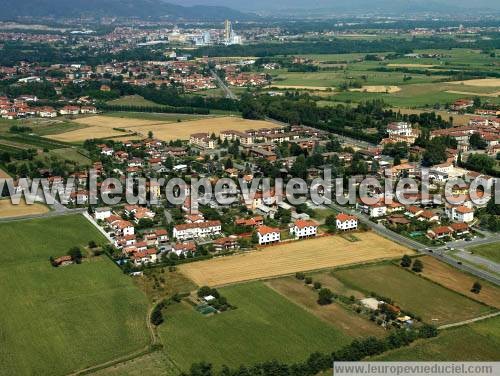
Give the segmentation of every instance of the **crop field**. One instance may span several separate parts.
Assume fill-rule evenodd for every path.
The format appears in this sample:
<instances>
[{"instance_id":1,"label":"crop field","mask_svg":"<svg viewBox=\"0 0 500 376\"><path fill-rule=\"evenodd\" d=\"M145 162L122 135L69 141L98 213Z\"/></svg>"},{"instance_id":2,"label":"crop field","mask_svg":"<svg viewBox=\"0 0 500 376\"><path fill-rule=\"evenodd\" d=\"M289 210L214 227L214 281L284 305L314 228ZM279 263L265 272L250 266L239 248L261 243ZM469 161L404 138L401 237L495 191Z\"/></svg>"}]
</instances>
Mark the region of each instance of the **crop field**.
<instances>
[{"instance_id":1,"label":"crop field","mask_svg":"<svg viewBox=\"0 0 500 376\"><path fill-rule=\"evenodd\" d=\"M142 96L136 95L129 95L131 96L126 96L113 100L107 102L107 104L111 105L132 106L155 107L160 107L162 106L152 101L144 99Z\"/></svg>"},{"instance_id":2,"label":"crop field","mask_svg":"<svg viewBox=\"0 0 500 376\"><path fill-rule=\"evenodd\" d=\"M495 244L490 244L475 247L469 250L473 252L473 253L486 258L490 260L500 264L500 243L493 243Z\"/></svg>"},{"instance_id":3,"label":"crop field","mask_svg":"<svg viewBox=\"0 0 500 376\"><path fill-rule=\"evenodd\" d=\"M460 327L452 328L440 332L438 337L426 340L419 340L409 346L388 352L373 359L381 361L500 361L500 353L498 350L500 347L500 317L497 317Z\"/></svg>"},{"instance_id":4,"label":"crop field","mask_svg":"<svg viewBox=\"0 0 500 376\"><path fill-rule=\"evenodd\" d=\"M125 355L146 347L149 341L146 325L147 299L112 262L103 256L87 259L80 265L72 265L61 268L52 268L48 257L65 255L69 248L75 246L85 247L91 239L101 244L105 242L98 231L81 215L13 222L0 224L0 241L2 248L0 255L0 294L2 301L0 308L0 375L62 375Z\"/></svg>"},{"instance_id":5,"label":"crop field","mask_svg":"<svg viewBox=\"0 0 500 376\"><path fill-rule=\"evenodd\" d=\"M213 259L179 266L179 270L199 285L209 285L214 286L230 284L250 280L261 279L290 274L300 271L308 271L383 259L398 258L405 254L411 254L411 251L373 233L361 233L355 235L361 240L353 243L339 236L331 236L296 242L292 242L266 248L262 250L234 256Z\"/></svg>"},{"instance_id":6,"label":"crop field","mask_svg":"<svg viewBox=\"0 0 500 376\"><path fill-rule=\"evenodd\" d=\"M469 319L489 313L493 310L486 306L436 284L394 265L386 264L381 264L364 267L334 271L334 276L347 285L366 293L374 292L380 295L394 300L395 304L405 310L420 316L426 322L437 325L447 324Z\"/></svg>"},{"instance_id":7,"label":"crop field","mask_svg":"<svg viewBox=\"0 0 500 376\"><path fill-rule=\"evenodd\" d=\"M24 216L33 215L43 214L49 212L49 208L42 204L36 203L29 205L24 201L20 201L19 205L13 205L9 199L0 199L0 218L20 217Z\"/></svg>"},{"instance_id":8,"label":"crop field","mask_svg":"<svg viewBox=\"0 0 500 376\"><path fill-rule=\"evenodd\" d=\"M463 114L451 113L447 111L443 110L432 110L434 112L438 115L440 115L443 119L448 120L451 116L453 119L453 126L459 126L468 125L469 121L473 118L478 116L477 115L469 114ZM404 114L420 114L424 112L430 112L431 110L424 110L418 109L397 108L393 108L393 111L398 112L398 111Z\"/></svg>"},{"instance_id":9,"label":"crop field","mask_svg":"<svg viewBox=\"0 0 500 376\"><path fill-rule=\"evenodd\" d=\"M456 291L473 299L494 307L500 309L500 288L485 281L479 280L482 286L481 294L475 294L470 291L474 282L478 281L478 278L472 276L462 272L429 256L426 256L419 259L424 263L424 268L421 274L425 277L451 290Z\"/></svg>"},{"instance_id":10,"label":"crop field","mask_svg":"<svg viewBox=\"0 0 500 376\"><path fill-rule=\"evenodd\" d=\"M189 369L190 365L195 362L207 361L213 364L215 368L220 368L224 363L230 367L237 367L242 364L249 365L259 362L273 360L288 362L304 361L313 351L331 352L350 342L352 338L293 303L259 281L220 289L220 293L227 298L230 303L238 309L211 316L205 317L190 305L185 303L169 306L165 312L166 322L159 328L164 350L178 367L184 371Z\"/></svg>"},{"instance_id":11,"label":"crop field","mask_svg":"<svg viewBox=\"0 0 500 376\"><path fill-rule=\"evenodd\" d=\"M250 129L275 128L275 124L265 121L256 121L233 117L211 117L198 120L176 122L172 117L170 121L149 120L132 118L128 117L124 118L120 117L99 115L90 117L81 118L75 121L81 124L85 124L87 128L77 130L48 137L58 140L69 142L76 142L83 141L90 138L117 138L115 137L129 138L136 134L143 137L147 137L148 132L152 131L155 138L165 141L180 139L189 139L189 136L194 133L206 132L219 134L222 130L237 130L242 131Z\"/></svg>"},{"instance_id":12,"label":"crop field","mask_svg":"<svg viewBox=\"0 0 500 376\"><path fill-rule=\"evenodd\" d=\"M337 328L344 333L355 338L370 336L376 336L381 337L387 334L385 330L371 321L357 314L346 309L339 304L333 304L324 306L320 306L317 302L317 291L314 291L311 286L306 286L303 281L299 281L294 277L284 277L270 280L265 284L270 287L294 303L321 319Z\"/></svg>"}]
</instances>

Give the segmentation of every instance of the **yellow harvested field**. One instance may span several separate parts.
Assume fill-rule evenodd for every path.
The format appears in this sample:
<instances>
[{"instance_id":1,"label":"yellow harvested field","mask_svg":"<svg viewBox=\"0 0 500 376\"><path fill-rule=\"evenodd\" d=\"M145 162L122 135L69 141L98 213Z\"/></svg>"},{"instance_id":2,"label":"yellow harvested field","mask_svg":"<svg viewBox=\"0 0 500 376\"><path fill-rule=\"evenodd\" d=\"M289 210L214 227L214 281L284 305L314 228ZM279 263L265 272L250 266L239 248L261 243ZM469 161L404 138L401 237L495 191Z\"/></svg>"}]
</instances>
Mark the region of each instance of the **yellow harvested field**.
<instances>
[{"instance_id":1,"label":"yellow harvested field","mask_svg":"<svg viewBox=\"0 0 500 376\"><path fill-rule=\"evenodd\" d=\"M362 88L356 89L350 89L350 91L364 92L369 93L395 93L401 91L401 88L397 86L392 86L376 85L374 86L363 86Z\"/></svg>"},{"instance_id":2,"label":"yellow harvested field","mask_svg":"<svg viewBox=\"0 0 500 376\"><path fill-rule=\"evenodd\" d=\"M487 79L474 79L470 80L460 81L449 82L449 84L464 85L470 86L487 87L500 87L500 78L489 78Z\"/></svg>"},{"instance_id":3,"label":"yellow harvested field","mask_svg":"<svg viewBox=\"0 0 500 376\"><path fill-rule=\"evenodd\" d=\"M397 108L393 108L393 111L398 112L398 110L402 114L418 114L425 113L434 112L438 115L440 115L443 119L447 120L451 117L453 117L453 122L454 126L459 126L468 125L469 121L477 115L470 114L462 114L450 113L444 110L435 110L413 109L399 108L395 107Z\"/></svg>"},{"instance_id":4,"label":"yellow harvested field","mask_svg":"<svg viewBox=\"0 0 500 376\"><path fill-rule=\"evenodd\" d=\"M27 205L24 201L20 201L19 205L13 205L9 199L2 199L0 202L0 218L20 217L24 216L33 215L43 214L48 212L49 208L44 205L37 203L31 205Z\"/></svg>"},{"instance_id":5,"label":"yellow harvested field","mask_svg":"<svg viewBox=\"0 0 500 376\"><path fill-rule=\"evenodd\" d=\"M180 139L189 139L190 134L205 132L218 134L222 131L227 130L233 130L242 131L250 129L277 128L276 124L265 121L256 121L233 117L214 117L198 120L186 121L182 122L149 120L126 118L121 118L101 115L96 116L81 118L75 121L81 124L87 125L89 127L60 134L47 136L56 140L70 142L82 141L92 138L113 138L122 140L127 139L138 139L147 137L148 132L152 131L155 138L165 141Z\"/></svg>"},{"instance_id":6,"label":"yellow harvested field","mask_svg":"<svg viewBox=\"0 0 500 376\"><path fill-rule=\"evenodd\" d=\"M470 291L474 282L476 282L478 278L460 271L429 256L425 256L420 258L423 263L424 267L421 275L451 290L456 291L473 299L494 307L500 310L500 288L486 282L482 281L482 289L480 294L475 294Z\"/></svg>"},{"instance_id":7,"label":"yellow harvested field","mask_svg":"<svg viewBox=\"0 0 500 376\"><path fill-rule=\"evenodd\" d=\"M435 65L429 64L423 64L409 63L407 64L389 64L386 66L391 67L400 67L417 68L430 68L435 67Z\"/></svg>"},{"instance_id":8,"label":"yellow harvested field","mask_svg":"<svg viewBox=\"0 0 500 376\"><path fill-rule=\"evenodd\" d=\"M331 236L283 244L248 253L202 261L178 266L179 270L199 285L219 286L252 280L262 279L291 274L301 271L308 271L331 268L345 265L363 263L376 260L398 258L405 254L412 254L412 251L377 235L371 232L355 234L359 241L351 242L339 236Z\"/></svg>"},{"instance_id":9,"label":"yellow harvested field","mask_svg":"<svg viewBox=\"0 0 500 376\"><path fill-rule=\"evenodd\" d=\"M204 132L209 133L215 133L217 136L221 131L228 130L243 131L252 129L256 130L266 128L277 128L278 126L274 123L266 121L249 120L235 117L218 117L214 118L211 118L199 120L180 122L182 123L175 123L159 128L154 128L153 131L156 138L165 141L180 139L188 139L191 134Z\"/></svg>"},{"instance_id":10,"label":"yellow harvested field","mask_svg":"<svg viewBox=\"0 0 500 376\"><path fill-rule=\"evenodd\" d=\"M470 96L474 96L493 97L499 97L500 95L500 91L498 91L490 93L478 93L463 91L447 90L446 93L465 95Z\"/></svg>"},{"instance_id":11,"label":"yellow harvested field","mask_svg":"<svg viewBox=\"0 0 500 376\"><path fill-rule=\"evenodd\" d=\"M268 87L268 88L287 89L307 90L313 90L324 91L330 89L334 89L331 87L315 86L297 85L279 85L273 84L269 86Z\"/></svg>"}]
</instances>

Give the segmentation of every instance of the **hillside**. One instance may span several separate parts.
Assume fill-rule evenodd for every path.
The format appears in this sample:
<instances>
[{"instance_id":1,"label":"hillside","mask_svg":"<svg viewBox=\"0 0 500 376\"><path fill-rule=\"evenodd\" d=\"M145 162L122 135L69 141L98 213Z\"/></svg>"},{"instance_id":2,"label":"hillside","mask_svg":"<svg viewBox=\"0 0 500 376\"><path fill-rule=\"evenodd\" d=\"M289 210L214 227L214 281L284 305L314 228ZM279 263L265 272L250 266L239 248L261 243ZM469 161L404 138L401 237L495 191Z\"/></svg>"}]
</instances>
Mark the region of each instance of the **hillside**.
<instances>
[{"instance_id":1,"label":"hillside","mask_svg":"<svg viewBox=\"0 0 500 376\"><path fill-rule=\"evenodd\" d=\"M197 20L222 20L227 18L239 20L249 20L255 16L221 6L212 6L196 5L187 7L156 0L36 0L21 0L14 2L7 0L0 0L0 20L10 20L19 17L55 17L78 17L82 16L99 17L107 16L120 17L159 18Z\"/></svg>"}]
</instances>

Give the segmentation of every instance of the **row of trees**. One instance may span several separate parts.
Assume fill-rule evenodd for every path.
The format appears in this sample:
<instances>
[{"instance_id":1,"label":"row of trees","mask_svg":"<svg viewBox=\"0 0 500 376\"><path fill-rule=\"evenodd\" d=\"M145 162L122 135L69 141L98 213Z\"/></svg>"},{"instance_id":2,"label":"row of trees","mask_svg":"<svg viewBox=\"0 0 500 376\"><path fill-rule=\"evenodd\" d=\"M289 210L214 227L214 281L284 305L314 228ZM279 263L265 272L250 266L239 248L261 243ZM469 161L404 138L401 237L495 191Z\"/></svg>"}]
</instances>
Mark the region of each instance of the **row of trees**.
<instances>
[{"instance_id":1,"label":"row of trees","mask_svg":"<svg viewBox=\"0 0 500 376\"><path fill-rule=\"evenodd\" d=\"M436 337L438 333L437 329L433 326L425 324L418 329L401 329L394 331L386 338L381 339L370 337L360 340L356 339L348 345L330 354L325 354L317 352L311 354L305 362L293 364L288 364L276 361L267 362L248 367L242 366L237 369L231 369L225 366L219 371L214 370L213 366L209 363L205 362L193 364L186 376L303 376L313 376L331 369L334 361L359 361L367 357L378 355L390 350L407 346L419 338L429 338Z\"/></svg>"}]
</instances>

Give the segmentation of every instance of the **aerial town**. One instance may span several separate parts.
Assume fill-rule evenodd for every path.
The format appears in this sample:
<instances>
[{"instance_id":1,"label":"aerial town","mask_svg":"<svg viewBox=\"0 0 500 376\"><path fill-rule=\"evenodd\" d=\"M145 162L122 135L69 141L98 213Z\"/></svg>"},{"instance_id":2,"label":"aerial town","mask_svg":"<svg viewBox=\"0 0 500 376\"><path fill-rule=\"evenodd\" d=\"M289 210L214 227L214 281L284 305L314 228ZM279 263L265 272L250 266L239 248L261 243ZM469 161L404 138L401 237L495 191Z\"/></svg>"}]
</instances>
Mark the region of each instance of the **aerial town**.
<instances>
[{"instance_id":1,"label":"aerial town","mask_svg":"<svg viewBox=\"0 0 500 376\"><path fill-rule=\"evenodd\" d=\"M0 240L6 249L0 257L1 292L5 305L0 311L0 375L242 375L279 376L344 374L338 362L499 362L500 332L500 194L500 10L497 5L457 5L463 14L451 12L446 0L423 11L382 5L364 15L355 2L345 7L277 4L233 4L219 0L217 6L140 1L104 0L103 4L41 5L30 10L31 0L23 0L0 18Z\"/></svg>"}]
</instances>

